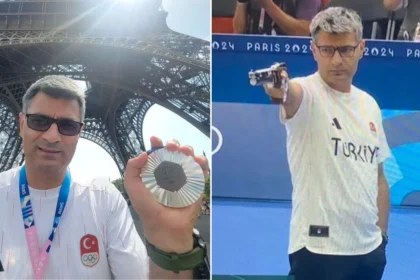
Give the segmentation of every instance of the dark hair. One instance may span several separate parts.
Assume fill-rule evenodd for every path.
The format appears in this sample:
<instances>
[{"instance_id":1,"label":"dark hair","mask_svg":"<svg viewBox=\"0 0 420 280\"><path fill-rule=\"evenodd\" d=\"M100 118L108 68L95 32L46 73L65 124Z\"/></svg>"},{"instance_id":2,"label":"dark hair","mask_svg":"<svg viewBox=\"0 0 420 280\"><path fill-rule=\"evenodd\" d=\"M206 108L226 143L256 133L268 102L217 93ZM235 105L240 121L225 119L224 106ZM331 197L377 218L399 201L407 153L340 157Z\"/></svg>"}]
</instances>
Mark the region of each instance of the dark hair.
<instances>
[{"instance_id":1,"label":"dark hair","mask_svg":"<svg viewBox=\"0 0 420 280\"><path fill-rule=\"evenodd\" d=\"M85 93L78 85L73 79L63 76L53 75L49 75L51 76L46 76L38 80L30 86L23 97L22 104L23 102L23 113L27 113L27 111L30 106L32 100L38 93L42 92L51 97L58 99L75 100L78 102L80 110L80 117L82 122L84 121L86 104L85 97Z\"/></svg>"}]
</instances>

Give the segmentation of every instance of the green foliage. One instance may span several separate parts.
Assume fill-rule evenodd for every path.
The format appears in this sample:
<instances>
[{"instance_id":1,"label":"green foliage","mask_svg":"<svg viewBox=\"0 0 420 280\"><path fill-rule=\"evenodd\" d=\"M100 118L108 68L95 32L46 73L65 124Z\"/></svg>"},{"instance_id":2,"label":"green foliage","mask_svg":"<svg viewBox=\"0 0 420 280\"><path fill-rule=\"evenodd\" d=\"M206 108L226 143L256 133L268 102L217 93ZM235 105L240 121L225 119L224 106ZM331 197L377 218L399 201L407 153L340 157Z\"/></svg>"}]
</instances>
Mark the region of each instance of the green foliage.
<instances>
[{"instance_id":1,"label":"green foliage","mask_svg":"<svg viewBox=\"0 0 420 280\"><path fill-rule=\"evenodd\" d=\"M125 193L124 185L124 181L123 178L118 178L120 179L117 179L113 181L112 182L121 193Z\"/></svg>"},{"instance_id":2,"label":"green foliage","mask_svg":"<svg viewBox=\"0 0 420 280\"><path fill-rule=\"evenodd\" d=\"M210 177L208 177L207 181L206 179L204 194L204 200L209 201L210 199Z\"/></svg>"}]
</instances>

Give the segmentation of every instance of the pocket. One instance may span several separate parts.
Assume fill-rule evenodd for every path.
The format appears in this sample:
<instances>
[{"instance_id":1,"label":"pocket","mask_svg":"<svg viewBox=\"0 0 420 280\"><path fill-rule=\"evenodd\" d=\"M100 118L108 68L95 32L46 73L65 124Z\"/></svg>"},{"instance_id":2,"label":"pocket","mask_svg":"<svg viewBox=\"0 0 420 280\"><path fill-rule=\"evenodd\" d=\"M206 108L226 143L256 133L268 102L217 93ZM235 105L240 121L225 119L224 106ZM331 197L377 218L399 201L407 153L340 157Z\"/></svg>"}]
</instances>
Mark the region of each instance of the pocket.
<instances>
[{"instance_id":1,"label":"pocket","mask_svg":"<svg viewBox=\"0 0 420 280\"><path fill-rule=\"evenodd\" d=\"M289 255L292 257L295 257L301 254L306 251L307 251L306 247L304 247L300 249Z\"/></svg>"},{"instance_id":2,"label":"pocket","mask_svg":"<svg viewBox=\"0 0 420 280\"><path fill-rule=\"evenodd\" d=\"M387 243L386 239L382 236L382 243L380 245L377 249L374 255L375 255L375 258L380 262L386 264L387 262L386 253L386 249Z\"/></svg>"},{"instance_id":3,"label":"pocket","mask_svg":"<svg viewBox=\"0 0 420 280\"><path fill-rule=\"evenodd\" d=\"M368 254L364 256L364 265L368 267L385 267L387 263L386 252L386 251L384 246L382 242L375 250Z\"/></svg>"}]
</instances>

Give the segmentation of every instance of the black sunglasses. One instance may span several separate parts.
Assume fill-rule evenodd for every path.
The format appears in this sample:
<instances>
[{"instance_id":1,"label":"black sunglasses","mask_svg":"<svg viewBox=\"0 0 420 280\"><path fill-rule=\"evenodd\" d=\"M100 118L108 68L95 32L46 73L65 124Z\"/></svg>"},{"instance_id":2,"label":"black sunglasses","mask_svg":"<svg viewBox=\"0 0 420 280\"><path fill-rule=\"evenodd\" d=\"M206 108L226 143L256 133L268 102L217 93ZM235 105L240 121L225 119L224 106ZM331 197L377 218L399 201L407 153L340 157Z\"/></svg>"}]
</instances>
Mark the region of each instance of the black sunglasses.
<instances>
[{"instance_id":1,"label":"black sunglasses","mask_svg":"<svg viewBox=\"0 0 420 280\"><path fill-rule=\"evenodd\" d=\"M56 123L58 128L59 133L66 136L74 136L79 134L83 124L82 122L78 122L70 119L63 118L55 119L45 115L39 114L25 114L27 119L27 123L28 127L36 131L44 132L48 130L54 122Z\"/></svg>"}]
</instances>

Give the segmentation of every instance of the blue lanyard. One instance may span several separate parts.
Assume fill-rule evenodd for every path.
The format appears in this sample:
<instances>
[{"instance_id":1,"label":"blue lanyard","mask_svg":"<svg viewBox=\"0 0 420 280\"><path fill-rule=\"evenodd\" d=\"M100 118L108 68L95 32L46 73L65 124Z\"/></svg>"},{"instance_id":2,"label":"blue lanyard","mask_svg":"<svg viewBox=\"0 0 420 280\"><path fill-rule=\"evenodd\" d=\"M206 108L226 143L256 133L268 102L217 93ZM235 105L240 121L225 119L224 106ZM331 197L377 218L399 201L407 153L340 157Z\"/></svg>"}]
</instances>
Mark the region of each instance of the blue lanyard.
<instances>
[{"instance_id":1,"label":"blue lanyard","mask_svg":"<svg viewBox=\"0 0 420 280\"><path fill-rule=\"evenodd\" d=\"M165 147L154 147L156 148L151 148L151 149L147 151L148 156L149 155L157 150L159 150Z\"/></svg>"},{"instance_id":2,"label":"blue lanyard","mask_svg":"<svg viewBox=\"0 0 420 280\"><path fill-rule=\"evenodd\" d=\"M26 167L22 166L20 173L20 179L19 184L20 198L22 210L23 221L25 230L29 229L35 226L35 221L31 203L30 194L29 188L26 175ZM66 205L68 199L71 181L71 176L69 171L67 171L63 182L60 191L57 203L55 215L53 225L52 231L48 239L52 242L54 238L61 217ZM49 252L51 246L48 246L47 253Z\"/></svg>"}]
</instances>

